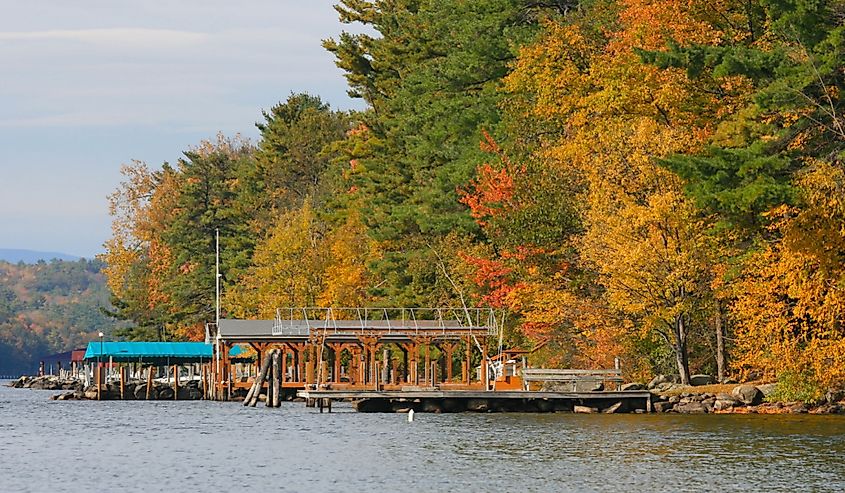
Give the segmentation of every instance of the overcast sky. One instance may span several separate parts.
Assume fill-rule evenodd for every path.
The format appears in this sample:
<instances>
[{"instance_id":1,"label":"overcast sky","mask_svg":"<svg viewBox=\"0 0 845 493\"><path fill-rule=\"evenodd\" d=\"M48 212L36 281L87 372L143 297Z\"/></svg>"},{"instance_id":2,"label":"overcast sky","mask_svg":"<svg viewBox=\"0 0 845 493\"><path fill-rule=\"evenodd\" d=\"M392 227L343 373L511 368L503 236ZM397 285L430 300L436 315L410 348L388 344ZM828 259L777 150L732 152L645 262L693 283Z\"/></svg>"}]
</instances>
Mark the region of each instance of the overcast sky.
<instances>
[{"instance_id":1,"label":"overcast sky","mask_svg":"<svg viewBox=\"0 0 845 493\"><path fill-rule=\"evenodd\" d=\"M345 80L319 42L351 27L340 25L332 1L316 0L183 0L130 2L121 0L0 0L0 170L0 248L18 248L64 252L89 257L100 252L109 231L106 197L120 181L119 166L135 158L154 165L178 159L181 151L219 132L255 137L261 111L286 98L291 92L306 91L319 95L339 109L360 108L363 103L347 98Z\"/></svg>"}]
</instances>

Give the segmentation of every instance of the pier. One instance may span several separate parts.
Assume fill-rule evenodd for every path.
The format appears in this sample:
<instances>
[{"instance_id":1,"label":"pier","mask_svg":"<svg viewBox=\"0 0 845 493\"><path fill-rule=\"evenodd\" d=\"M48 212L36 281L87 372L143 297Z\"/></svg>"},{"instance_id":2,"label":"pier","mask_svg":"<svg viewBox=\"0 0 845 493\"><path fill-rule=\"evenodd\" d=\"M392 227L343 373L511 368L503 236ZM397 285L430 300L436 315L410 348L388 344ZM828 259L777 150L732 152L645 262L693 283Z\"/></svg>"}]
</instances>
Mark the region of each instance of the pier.
<instances>
[{"instance_id":1,"label":"pier","mask_svg":"<svg viewBox=\"0 0 845 493\"><path fill-rule=\"evenodd\" d=\"M323 408L331 409L331 401L350 400L358 412L405 412L412 410L420 412L576 412L579 408L593 412L651 412L651 394L648 390L637 391L558 392L544 391L481 391L467 390L433 391L407 390L397 391L338 391L302 390L297 395Z\"/></svg>"},{"instance_id":2,"label":"pier","mask_svg":"<svg viewBox=\"0 0 845 493\"><path fill-rule=\"evenodd\" d=\"M274 350L281 351L280 389L289 396L307 388L339 390L399 390L407 386L447 388L465 390L486 390L489 380L489 340L499 334L493 309L417 308L287 308L278 310L275 320L248 320L220 319L213 337L217 358L214 364L214 399L227 400L251 388L267 355ZM255 354L255 365L235 365L227 357L232 348L239 345L250 348Z\"/></svg>"},{"instance_id":3,"label":"pier","mask_svg":"<svg viewBox=\"0 0 845 493\"><path fill-rule=\"evenodd\" d=\"M269 407L276 407L282 399L302 398L308 405L330 410L333 401L351 401L355 409L362 412L461 412L465 411L496 412L651 412L651 393L643 390L621 391L621 370L553 370L528 368L525 350L502 350L491 345L500 335L499 319L491 308L286 308L278 310L274 320L247 320L221 319L209 338L214 341L216 360L213 364L210 398L220 400L244 400L244 405L256 405L261 395ZM251 362L234 363L229 356L237 346L243 355L251 350L255 354ZM605 392L605 385L616 388Z\"/></svg>"}]
</instances>

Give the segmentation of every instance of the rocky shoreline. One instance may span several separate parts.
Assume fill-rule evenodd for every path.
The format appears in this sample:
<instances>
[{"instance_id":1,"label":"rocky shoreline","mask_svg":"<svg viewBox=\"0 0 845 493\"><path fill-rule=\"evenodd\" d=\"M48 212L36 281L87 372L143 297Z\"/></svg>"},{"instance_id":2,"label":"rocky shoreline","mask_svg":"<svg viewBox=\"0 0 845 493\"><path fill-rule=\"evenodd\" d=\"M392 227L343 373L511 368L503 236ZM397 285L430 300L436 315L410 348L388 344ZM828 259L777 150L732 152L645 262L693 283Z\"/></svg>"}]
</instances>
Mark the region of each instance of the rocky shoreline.
<instances>
[{"instance_id":1,"label":"rocky shoreline","mask_svg":"<svg viewBox=\"0 0 845 493\"><path fill-rule=\"evenodd\" d=\"M685 386L672 382L670 378L660 375L647 384L631 383L623 386L621 390L649 390L652 395L652 408L654 413L699 414L845 414L845 391L828 391L823 402L812 404L797 402L767 402L777 384L742 384ZM85 386L81 379L64 378L48 375L37 377L24 376L10 382L8 387L57 391L66 391L50 397L54 400L97 400L97 385ZM102 391L101 400L174 400L174 389L171 383L154 381L151 386L148 399L146 382L129 381L125 385L123 399L120 393L120 384L116 382L104 384ZM178 400L199 400L203 396L197 380L180 383ZM573 412L588 412L576 408ZM721 390L712 391L715 386Z\"/></svg>"},{"instance_id":2,"label":"rocky shoreline","mask_svg":"<svg viewBox=\"0 0 845 493\"><path fill-rule=\"evenodd\" d=\"M801 402L771 402L767 400L775 389L777 384L752 384L702 385L700 389L695 386L685 386L670 382L668 378L661 375L652 380L648 385L638 384L629 384L625 387L637 386L651 391L653 396L653 410L657 413L702 414L845 414L845 392L831 390L827 392L824 401L813 404Z\"/></svg>"},{"instance_id":3,"label":"rocky shoreline","mask_svg":"<svg viewBox=\"0 0 845 493\"><path fill-rule=\"evenodd\" d=\"M9 383L8 387L19 388L28 388L38 390L64 390L68 392L52 395L51 400L98 400L98 393L96 385L85 386L83 381L79 379L61 379L57 376L48 375L35 377L24 376ZM151 385L148 399L146 382L130 381L125 384L123 397L121 397L120 386L119 382L111 382L103 385L100 400L170 400L174 400L174 387L170 384L156 381ZM202 398L202 393L197 380L180 383L178 394L178 400L198 400Z\"/></svg>"}]
</instances>

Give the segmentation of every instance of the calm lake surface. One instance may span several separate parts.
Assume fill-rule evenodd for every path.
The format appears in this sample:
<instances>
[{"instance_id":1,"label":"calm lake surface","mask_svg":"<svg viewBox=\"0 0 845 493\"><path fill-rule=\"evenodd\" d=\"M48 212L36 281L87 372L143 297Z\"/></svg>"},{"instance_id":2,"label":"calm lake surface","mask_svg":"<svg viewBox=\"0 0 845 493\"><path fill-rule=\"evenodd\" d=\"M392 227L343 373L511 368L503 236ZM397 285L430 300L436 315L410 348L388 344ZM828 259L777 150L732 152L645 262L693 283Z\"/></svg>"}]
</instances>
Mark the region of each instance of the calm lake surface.
<instances>
[{"instance_id":1,"label":"calm lake surface","mask_svg":"<svg viewBox=\"0 0 845 493\"><path fill-rule=\"evenodd\" d=\"M246 408L237 403L128 401L124 402L48 401L52 392L0 387L0 492L179 491L336 491L340 492L393 491L540 491L624 491L628 487L645 487L649 491L845 491L845 416L667 415L459 414L417 414L414 424L399 414L359 414L336 403L333 414L323 414L300 403L286 403L280 409Z\"/></svg>"}]
</instances>

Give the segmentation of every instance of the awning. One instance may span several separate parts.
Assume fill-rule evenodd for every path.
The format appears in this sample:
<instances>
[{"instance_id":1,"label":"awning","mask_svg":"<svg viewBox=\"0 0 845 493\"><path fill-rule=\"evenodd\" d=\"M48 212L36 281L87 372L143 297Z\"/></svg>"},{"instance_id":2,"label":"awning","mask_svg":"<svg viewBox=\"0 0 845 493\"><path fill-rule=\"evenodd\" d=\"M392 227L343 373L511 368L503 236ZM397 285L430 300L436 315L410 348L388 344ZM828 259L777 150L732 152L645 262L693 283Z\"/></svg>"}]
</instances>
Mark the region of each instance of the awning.
<instances>
[{"instance_id":1,"label":"awning","mask_svg":"<svg viewBox=\"0 0 845 493\"><path fill-rule=\"evenodd\" d=\"M206 362L210 361L213 357L213 345L200 342L105 342L93 341L88 344L84 359L88 362L100 360L105 362L110 358L115 362L137 362L155 364L172 364ZM230 357L237 357L241 352L241 348L236 346L230 350Z\"/></svg>"}]
</instances>

